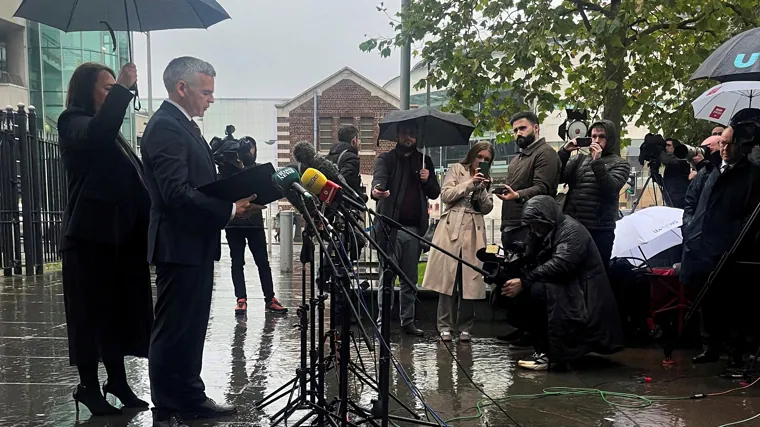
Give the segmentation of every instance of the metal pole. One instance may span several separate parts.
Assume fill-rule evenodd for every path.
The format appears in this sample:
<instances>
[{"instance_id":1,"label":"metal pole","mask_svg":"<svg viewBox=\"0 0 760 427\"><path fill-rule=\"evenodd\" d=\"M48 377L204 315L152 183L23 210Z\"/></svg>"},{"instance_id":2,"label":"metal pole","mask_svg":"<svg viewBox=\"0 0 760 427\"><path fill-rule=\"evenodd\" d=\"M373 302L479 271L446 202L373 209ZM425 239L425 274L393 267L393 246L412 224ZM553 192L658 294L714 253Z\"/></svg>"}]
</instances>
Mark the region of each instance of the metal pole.
<instances>
[{"instance_id":1,"label":"metal pole","mask_svg":"<svg viewBox=\"0 0 760 427\"><path fill-rule=\"evenodd\" d=\"M151 117L153 112L153 99L152 76L152 65L151 42L151 36L150 31L146 32L147 44L147 73L148 95L148 116Z\"/></svg>"},{"instance_id":2,"label":"metal pole","mask_svg":"<svg viewBox=\"0 0 760 427\"><path fill-rule=\"evenodd\" d=\"M319 152L318 137L319 132L318 125L318 91L315 89L313 93L313 140L315 149Z\"/></svg>"},{"instance_id":3,"label":"metal pole","mask_svg":"<svg viewBox=\"0 0 760 427\"><path fill-rule=\"evenodd\" d=\"M293 211L282 211L280 214L280 271L284 273L289 273L293 271L293 218L294 216Z\"/></svg>"},{"instance_id":4,"label":"metal pole","mask_svg":"<svg viewBox=\"0 0 760 427\"><path fill-rule=\"evenodd\" d=\"M407 37L401 50L400 87L401 110L408 110L410 102L410 90L411 86L410 84L411 62L411 40ZM401 0L401 11L404 12L408 9L411 0Z\"/></svg>"}]
</instances>

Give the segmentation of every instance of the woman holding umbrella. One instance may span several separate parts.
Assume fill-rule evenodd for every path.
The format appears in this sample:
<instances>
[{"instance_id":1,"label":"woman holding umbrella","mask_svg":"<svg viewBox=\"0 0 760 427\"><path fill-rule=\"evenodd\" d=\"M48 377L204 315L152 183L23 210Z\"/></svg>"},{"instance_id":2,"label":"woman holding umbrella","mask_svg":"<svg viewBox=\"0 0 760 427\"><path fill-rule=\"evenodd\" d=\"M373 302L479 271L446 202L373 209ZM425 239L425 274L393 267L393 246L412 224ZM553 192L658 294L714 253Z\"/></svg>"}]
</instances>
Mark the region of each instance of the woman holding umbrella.
<instances>
[{"instance_id":1,"label":"woman holding umbrella","mask_svg":"<svg viewBox=\"0 0 760 427\"><path fill-rule=\"evenodd\" d=\"M494 157L494 149L488 141L475 144L462 161L452 166L445 176L441 191L441 200L446 206L433 238L433 243L463 258L473 264L479 265L476 255L477 250L486 246L486 230L484 218L493 208L492 194L489 189L491 180L480 169L482 162L490 164ZM474 321L474 300L485 298L485 284L478 273L435 249L431 249L422 287L439 292L438 315L438 328L442 341L452 341L453 320L456 315L460 335L459 342L469 342Z\"/></svg>"},{"instance_id":2,"label":"woman holding umbrella","mask_svg":"<svg viewBox=\"0 0 760 427\"><path fill-rule=\"evenodd\" d=\"M135 64L124 65L117 78L112 70L99 63L84 63L76 69L70 81L65 109L58 121L61 155L68 185L69 200L64 212L61 243L63 270L63 284L71 364L77 367L81 381L72 394L77 406L82 403L95 415L110 415L122 412L107 402L104 395L110 393L117 397L124 407L148 409L148 404L137 397L128 385L124 362L125 355L147 357L153 317L152 293L149 267L147 261L147 231L150 200L143 178L142 164L120 133L122 122L133 96L129 89L135 85L137 77ZM99 360L105 365L108 376L101 395L98 377Z\"/></svg>"}]
</instances>

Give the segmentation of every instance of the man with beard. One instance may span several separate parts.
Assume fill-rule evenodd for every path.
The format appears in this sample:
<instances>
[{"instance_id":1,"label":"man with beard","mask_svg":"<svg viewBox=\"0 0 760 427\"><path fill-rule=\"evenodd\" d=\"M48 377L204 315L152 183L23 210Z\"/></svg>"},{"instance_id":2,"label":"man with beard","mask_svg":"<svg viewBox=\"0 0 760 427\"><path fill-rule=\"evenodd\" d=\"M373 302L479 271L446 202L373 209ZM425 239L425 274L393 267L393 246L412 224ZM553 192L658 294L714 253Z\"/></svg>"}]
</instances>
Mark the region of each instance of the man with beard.
<instances>
[{"instance_id":1,"label":"man with beard","mask_svg":"<svg viewBox=\"0 0 760 427\"><path fill-rule=\"evenodd\" d=\"M428 199L436 199L440 193L440 186L434 173L434 165L430 156L424 155L416 149L417 135L416 122L410 121L398 124L398 143L394 149L386 153L380 154L376 160L373 177L371 197L377 201L377 212L391 218L413 233L421 235L427 230L429 218L428 211ZM421 252L419 241L407 233L377 222L374 232L376 239L397 262L407 277L413 282L411 286L402 280L400 284L399 301L399 310L402 328L404 332L411 335L422 336L424 332L415 326L416 281L418 276L418 262ZM382 293L385 286L394 286L395 274L390 276L383 274L380 279L378 313L382 312ZM378 325L383 320L378 314Z\"/></svg>"},{"instance_id":2,"label":"man with beard","mask_svg":"<svg viewBox=\"0 0 760 427\"><path fill-rule=\"evenodd\" d=\"M515 137L516 142L522 152L513 158L508 167L506 193L497 195L502 201L502 244L505 249L513 248L519 242L524 242L527 235L528 228L522 225L522 214L525 203L533 197L540 195L556 196L561 165L557 152L541 137L538 117L533 112L520 112L511 117L510 121ZM501 341L513 341L515 347L525 347L531 345L529 338L518 329L510 334L498 337Z\"/></svg>"}]
</instances>

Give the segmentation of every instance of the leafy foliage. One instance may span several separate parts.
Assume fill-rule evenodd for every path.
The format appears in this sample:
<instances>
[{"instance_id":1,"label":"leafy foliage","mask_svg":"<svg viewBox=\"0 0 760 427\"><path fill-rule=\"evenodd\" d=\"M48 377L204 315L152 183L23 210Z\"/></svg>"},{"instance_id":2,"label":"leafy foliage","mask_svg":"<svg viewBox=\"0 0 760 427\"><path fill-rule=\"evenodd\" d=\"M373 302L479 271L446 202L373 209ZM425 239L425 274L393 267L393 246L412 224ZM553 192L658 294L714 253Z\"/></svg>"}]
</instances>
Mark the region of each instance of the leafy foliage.
<instances>
[{"instance_id":1,"label":"leafy foliage","mask_svg":"<svg viewBox=\"0 0 760 427\"><path fill-rule=\"evenodd\" d=\"M695 123L690 102L715 82L688 82L690 75L713 50L732 36L757 25L760 20L756 0L564 0L416 0L391 23L396 34L389 38L370 38L359 46L363 51L378 51L385 56L408 39L422 48L414 53L433 65L427 77L417 85L422 88L429 81L434 88L448 90L450 98L448 109L461 112L479 126L477 131L494 130L502 132L508 128L509 113L528 108L543 114L562 108L587 109L596 115L620 124L623 130L630 121L688 142L703 134L705 123Z\"/></svg>"}]
</instances>

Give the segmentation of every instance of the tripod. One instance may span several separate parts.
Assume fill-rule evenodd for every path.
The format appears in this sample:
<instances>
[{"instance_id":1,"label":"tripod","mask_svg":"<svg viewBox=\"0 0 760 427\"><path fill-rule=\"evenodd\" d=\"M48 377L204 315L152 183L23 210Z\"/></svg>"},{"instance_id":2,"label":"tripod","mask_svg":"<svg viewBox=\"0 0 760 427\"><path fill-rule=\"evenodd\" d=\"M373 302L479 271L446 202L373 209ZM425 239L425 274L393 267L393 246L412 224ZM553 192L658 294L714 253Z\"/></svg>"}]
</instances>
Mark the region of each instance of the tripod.
<instances>
[{"instance_id":1,"label":"tripod","mask_svg":"<svg viewBox=\"0 0 760 427\"><path fill-rule=\"evenodd\" d=\"M637 197L632 206L631 214L635 212L650 182L652 187L655 205L658 205L657 194L657 189L659 188L662 195L662 203L667 206L672 206L672 200L668 191L664 183L663 178L659 171L660 163L650 161L649 164L650 173L642 188L641 192Z\"/></svg>"},{"instance_id":2,"label":"tripod","mask_svg":"<svg viewBox=\"0 0 760 427\"><path fill-rule=\"evenodd\" d=\"M760 214L760 202L755 208L739 235L730 249L723 254L716 267L710 274L706 282L695 299L690 310L684 318L683 326L683 330L685 330L691 319L700 307L709 291L713 283L723 278L724 272L730 263L742 265L752 265L759 266L760 262L738 260L737 254L740 249L745 248L745 244L749 243L753 235L752 230L760 225L757 218ZM682 332L680 332L664 346L665 359L664 363L669 364L673 363L671 357L674 349L677 343L681 339ZM753 370L758 357L760 357L760 348L758 348L755 359L750 365ZM755 235L759 232L755 230Z\"/></svg>"}]
</instances>

